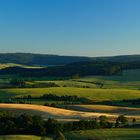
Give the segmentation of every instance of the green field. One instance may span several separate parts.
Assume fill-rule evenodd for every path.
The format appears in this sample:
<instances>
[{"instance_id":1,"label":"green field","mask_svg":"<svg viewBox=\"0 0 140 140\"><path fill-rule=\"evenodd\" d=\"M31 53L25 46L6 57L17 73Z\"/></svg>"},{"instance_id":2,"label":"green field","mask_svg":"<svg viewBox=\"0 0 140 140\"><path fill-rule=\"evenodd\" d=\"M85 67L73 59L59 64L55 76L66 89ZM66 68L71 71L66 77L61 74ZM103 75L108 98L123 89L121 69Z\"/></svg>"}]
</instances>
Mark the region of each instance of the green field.
<instances>
[{"instance_id":1,"label":"green field","mask_svg":"<svg viewBox=\"0 0 140 140\"><path fill-rule=\"evenodd\" d=\"M76 79L63 80L51 81L50 82L54 82L60 86L75 87L82 87L86 86L90 88L110 88L110 89L114 88L133 89L139 89L140 87L140 69L135 69L137 70L127 70L123 71L122 75L118 76L91 76L83 77ZM43 83L43 82L48 82L48 81L49 80L45 81L45 79L40 81L40 79L36 79L36 82ZM101 87L96 83L102 83L103 85L103 87Z\"/></svg>"},{"instance_id":2,"label":"green field","mask_svg":"<svg viewBox=\"0 0 140 140\"><path fill-rule=\"evenodd\" d=\"M83 77L79 79L74 79L77 80L75 81L80 80L84 82L86 81L96 83L96 82L103 83L103 88L118 88L133 89L139 89L140 87L140 69L134 69L136 70L132 69L134 70L127 70L123 71L122 75L118 76L91 76Z\"/></svg>"},{"instance_id":3,"label":"green field","mask_svg":"<svg viewBox=\"0 0 140 140\"><path fill-rule=\"evenodd\" d=\"M54 82L61 87L75 87L79 88L82 87L86 87L86 86L90 88L97 88L97 85L95 84L83 82L74 81L70 79L71 80L62 80L48 81L42 81L44 80L40 81L35 81L38 83L43 83L50 82Z\"/></svg>"},{"instance_id":4,"label":"green field","mask_svg":"<svg viewBox=\"0 0 140 140\"><path fill-rule=\"evenodd\" d=\"M63 106L67 109L79 111L90 112L104 113L108 112L107 113L114 114L123 115L121 114L130 115L134 115L139 116L140 114L140 108L124 107L116 106L100 105L65 105Z\"/></svg>"},{"instance_id":5,"label":"green field","mask_svg":"<svg viewBox=\"0 0 140 140\"><path fill-rule=\"evenodd\" d=\"M81 140L96 139L94 138L101 140L140 140L140 129L134 129L126 128L128 129L122 128L115 128L113 129L98 129L90 130L80 131L76 131L65 133L65 135L67 139L68 140ZM7 135L3 136L0 136L0 140L20 140L18 139L23 140L41 140L41 137L34 136L30 135L29 136L27 135ZM44 140L52 140L51 138L47 138Z\"/></svg>"},{"instance_id":6,"label":"green field","mask_svg":"<svg viewBox=\"0 0 140 140\"><path fill-rule=\"evenodd\" d=\"M3 136L0 136L0 140L41 140L41 137L30 135L7 135ZM44 140L53 140L51 138L47 138Z\"/></svg>"},{"instance_id":7,"label":"green field","mask_svg":"<svg viewBox=\"0 0 140 140\"><path fill-rule=\"evenodd\" d=\"M4 89L0 89L0 98L2 99L14 97L18 96L31 95L35 97L45 94L49 94L64 95L77 95L78 97L85 98L89 100L97 102L102 101L114 101L126 99L135 99L140 98L140 91L138 90L133 90L115 89L94 89L80 88L62 87L57 87L53 88L26 88Z\"/></svg>"},{"instance_id":8,"label":"green field","mask_svg":"<svg viewBox=\"0 0 140 140\"><path fill-rule=\"evenodd\" d=\"M96 138L100 140L140 140L140 129L125 129L117 128L119 129L114 128L116 129L101 129L93 130L79 131L71 132L67 134L66 135L68 139L69 140L86 140L91 139L91 140Z\"/></svg>"},{"instance_id":9,"label":"green field","mask_svg":"<svg viewBox=\"0 0 140 140\"><path fill-rule=\"evenodd\" d=\"M55 94L60 96L63 95L75 95L81 98L80 103L82 102L91 103L91 102L105 104L102 102L110 101L114 101L113 105L128 106L138 107L140 106L135 106L130 103L122 103L121 101L125 99L136 99L140 98L140 90L138 90L140 86L140 69L136 69L138 70L127 70L123 72L123 75L119 76L90 76L77 79L63 79L63 80L60 78L56 80L49 79L49 77L40 79L41 78L31 78L31 79L32 80L25 83L32 84L39 83L54 82L61 87L43 88L20 88L4 89L0 89L0 100L8 100L15 97L19 97L27 95L32 95L33 97L37 97L42 95L45 94ZM9 83L10 79L14 78L14 75L7 75L3 76L4 75L0 76L0 85L1 87ZM41 99L32 99L25 102L28 103L39 104L43 104L47 102L51 103L56 102L54 103L58 103L58 101L53 101ZM103 87L99 87L98 83L103 83ZM26 79L30 79L30 77L29 78ZM21 77L16 77L19 78ZM62 101L61 104L63 103Z\"/></svg>"},{"instance_id":10,"label":"green field","mask_svg":"<svg viewBox=\"0 0 140 140\"><path fill-rule=\"evenodd\" d=\"M115 88L122 89L139 89L140 87L140 69L135 69L137 70L127 70L123 71L122 75L118 76L91 76L83 77L76 79L70 79L62 77L43 77L39 78L29 77L21 77L18 75L0 75L0 85L1 87L6 84L11 80L9 79L20 78L18 79L30 80L34 82L31 84L38 83L54 82L61 87L72 87L81 88L85 87L92 88L100 88L107 89L105 88L113 89L117 89ZM2 64L4 65L15 66L12 64ZM98 83L99 83L103 84L102 88ZM0 68L5 67L0 65ZM24 66L27 67L31 67L29 66ZM23 65L22 67L24 67ZM32 68L34 68L33 66Z\"/></svg>"},{"instance_id":11,"label":"green field","mask_svg":"<svg viewBox=\"0 0 140 140\"><path fill-rule=\"evenodd\" d=\"M21 97L29 95L33 97L39 97L45 94L55 94L59 96L66 95L71 95L69 96L77 95L80 99L79 105L70 105L64 106L64 101L58 101L42 99L29 99L27 103L37 104L52 103L59 103L62 108L71 109L69 110L60 110L55 107L53 112L51 108L43 106L35 107L26 110L25 108L19 109L16 107L12 109L6 108L1 108L1 110L5 109L15 111L15 114L28 113L28 112L41 115L44 117L51 116L56 116L56 119L70 119L84 118L94 115L91 117L98 115L98 114L117 115L117 116L122 114L127 116L131 116L137 118L140 113L139 106L135 106L138 108L132 108L133 105L120 102L125 99L127 100L129 99L131 100L140 98L140 82L140 70L128 70L123 72L123 75L117 76L89 76L76 79L67 79L59 78L54 80L48 77L38 78L31 78L31 80L25 82L31 82L31 84L38 83L54 82L61 87L41 88L14 88L0 89L0 100L2 101L6 100L10 100L16 97ZM128 128L124 129L118 128L119 129L114 128L110 129L103 129L93 130L77 131L66 133L67 140L86 140L96 138L100 140L140 140L140 129L132 129ZM19 140L17 139L24 140L40 140L41 138L36 136L16 135L10 136L0 136L0 140ZM9 75L5 76L0 76L0 86L6 85L11 79L18 78L24 78L17 75ZM98 105L103 104L107 102L107 101L111 101L117 105L127 106L128 108L124 107L112 106ZM99 87L98 83L102 83L104 87ZM82 103L94 103L91 105L86 105ZM25 104L21 106L18 104L16 105L23 108ZM30 79L30 77L24 79L26 80ZM139 119L137 119L137 123L139 123ZM9 104L10 108L13 105ZM82 110L81 114L78 113ZM50 138L46 139L47 140L51 140ZM77 111L77 114L73 111ZM132 123L132 117L131 120Z\"/></svg>"}]
</instances>

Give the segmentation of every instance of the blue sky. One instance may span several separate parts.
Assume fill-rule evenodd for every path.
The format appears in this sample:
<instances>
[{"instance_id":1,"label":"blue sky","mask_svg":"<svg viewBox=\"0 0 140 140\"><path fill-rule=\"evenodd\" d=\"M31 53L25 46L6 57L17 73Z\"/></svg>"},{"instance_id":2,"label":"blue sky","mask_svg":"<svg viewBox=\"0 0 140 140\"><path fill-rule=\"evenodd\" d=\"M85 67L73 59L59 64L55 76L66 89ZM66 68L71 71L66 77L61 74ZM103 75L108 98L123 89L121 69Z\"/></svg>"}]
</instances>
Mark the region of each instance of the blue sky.
<instances>
[{"instance_id":1,"label":"blue sky","mask_svg":"<svg viewBox=\"0 0 140 140\"><path fill-rule=\"evenodd\" d=\"M25 52L40 53L53 54L68 55L91 56L104 56L111 55L134 54L140 54L140 0L0 0L0 52Z\"/></svg>"}]
</instances>

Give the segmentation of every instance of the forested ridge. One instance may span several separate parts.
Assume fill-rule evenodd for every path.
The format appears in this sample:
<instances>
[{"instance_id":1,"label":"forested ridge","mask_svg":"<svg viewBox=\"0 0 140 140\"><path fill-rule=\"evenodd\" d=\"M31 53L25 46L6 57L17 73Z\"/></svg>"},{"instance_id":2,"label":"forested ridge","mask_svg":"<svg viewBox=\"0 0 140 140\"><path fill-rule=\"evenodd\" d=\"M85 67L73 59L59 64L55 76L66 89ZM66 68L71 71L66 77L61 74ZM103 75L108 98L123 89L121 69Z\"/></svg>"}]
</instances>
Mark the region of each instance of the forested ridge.
<instances>
[{"instance_id":1,"label":"forested ridge","mask_svg":"<svg viewBox=\"0 0 140 140\"><path fill-rule=\"evenodd\" d=\"M106 61L119 62L125 62L140 61L140 55L123 55L119 56L101 57L92 57L74 56L64 56L58 55L42 54L24 53L0 53L0 63L13 63L29 65L63 65L71 63L83 61L98 60Z\"/></svg>"},{"instance_id":2,"label":"forested ridge","mask_svg":"<svg viewBox=\"0 0 140 140\"><path fill-rule=\"evenodd\" d=\"M95 75L120 75L123 70L132 69L140 69L140 61L126 62L120 62L102 61L97 61L91 60L93 61L87 61L77 62L69 64L62 66L56 66L44 68L39 68L41 69L36 68L32 69L32 68L11 67L3 69L0 70L0 74L19 74L22 76L38 77L45 76L50 76L61 77L59 76L66 77L80 76Z\"/></svg>"},{"instance_id":3,"label":"forested ridge","mask_svg":"<svg viewBox=\"0 0 140 140\"><path fill-rule=\"evenodd\" d=\"M62 65L75 62L82 61L90 60L92 58L87 57L73 56L62 56L56 55L44 54L40 54L24 53L0 53L0 63L13 63L29 65Z\"/></svg>"}]
</instances>

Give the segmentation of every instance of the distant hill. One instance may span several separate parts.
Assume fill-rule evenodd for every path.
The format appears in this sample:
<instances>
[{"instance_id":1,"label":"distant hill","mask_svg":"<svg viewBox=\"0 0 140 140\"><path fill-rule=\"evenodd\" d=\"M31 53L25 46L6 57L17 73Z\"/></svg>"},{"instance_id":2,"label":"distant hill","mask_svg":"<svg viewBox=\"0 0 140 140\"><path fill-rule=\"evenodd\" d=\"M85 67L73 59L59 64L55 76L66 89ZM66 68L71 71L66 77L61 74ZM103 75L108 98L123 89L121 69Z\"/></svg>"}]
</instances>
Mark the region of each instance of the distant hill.
<instances>
[{"instance_id":1,"label":"distant hill","mask_svg":"<svg viewBox=\"0 0 140 140\"><path fill-rule=\"evenodd\" d=\"M3 69L0 70L0 74L19 74L26 77L42 77L46 76L53 77L71 77L76 75L80 76L97 75L116 75L120 74L123 70L132 69L140 69L140 61L126 62L120 62L102 61L93 60L91 61L82 61L69 64L61 66L57 66L40 68L32 68L14 67L10 67Z\"/></svg>"},{"instance_id":2,"label":"distant hill","mask_svg":"<svg viewBox=\"0 0 140 140\"><path fill-rule=\"evenodd\" d=\"M43 54L39 54L23 53L0 53L0 63L14 63L28 65L63 65L75 62L83 61L87 61L91 59L92 58L87 57L73 56L65 56L53 55Z\"/></svg>"},{"instance_id":3,"label":"distant hill","mask_svg":"<svg viewBox=\"0 0 140 140\"><path fill-rule=\"evenodd\" d=\"M63 56L55 55L41 54L23 53L0 53L0 63L14 63L28 65L63 65L71 63L83 61L98 60L104 61L121 62L127 62L136 61L140 61L140 55L124 55L120 56L104 57L90 57L72 56Z\"/></svg>"},{"instance_id":4,"label":"distant hill","mask_svg":"<svg viewBox=\"0 0 140 140\"><path fill-rule=\"evenodd\" d=\"M103 57L96 57L93 59L98 60L102 60L116 62L129 62L136 61L140 61L140 55L119 55L121 56L117 56Z\"/></svg>"}]
</instances>

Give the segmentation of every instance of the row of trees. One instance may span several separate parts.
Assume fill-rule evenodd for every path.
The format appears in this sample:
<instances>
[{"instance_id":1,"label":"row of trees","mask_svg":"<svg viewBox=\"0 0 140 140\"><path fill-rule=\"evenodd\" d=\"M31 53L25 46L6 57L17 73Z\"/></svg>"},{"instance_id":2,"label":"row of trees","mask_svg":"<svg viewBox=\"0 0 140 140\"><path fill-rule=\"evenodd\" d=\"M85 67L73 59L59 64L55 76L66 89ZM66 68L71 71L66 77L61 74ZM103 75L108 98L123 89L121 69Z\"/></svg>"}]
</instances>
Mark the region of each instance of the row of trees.
<instances>
[{"instance_id":1,"label":"row of trees","mask_svg":"<svg viewBox=\"0 0 140 140\"><path fill-rule=\"evenodd\" d=\"M138 106L139 108L140 102L140 98L136 99L126 99L118 101L107 101L99 102L99 104L113 105L120 105L120 103L123 107L123 105L126 106L124 105L129 104L133 106Z\"/></svg>"},{"instance_id":2,"label":"row of trees","mask_svg":"<svg viewBox=\"0 0 140 140\"><path fill-rule=\"evenodd\" d=\"M34 83L28 84L25 80L21 79L12 79L10 82L9 88L11 84L12 87L25 88L34 88L47 87L59 87L59 85L58 85L54 82L39 83Z\"/></svg>"},{"instance_id":3,"label":"row of trees","mask_svg":"<svg viewBox=\"0 0 140 140\"><path fill-rule=\"evenodd\" d=\"M59 96L55 94L44 94L38 97L34 97L30 95L21 97L17 97L17 99L44 99L49 100L62 101L77 101L81 99L79 97L75 95L71 96L69 95L65 95Z\"/></svg>"},{"instance_id":4,"label":"row of trees","mask_svg":"<svg viewBox=\"0 0 140 140\"><path fill-rule=\"evenodd\" d=\"M138 99L133 99L127 100L123 100L123 102L127 102L132 104L133 105L140 105L140 98Z\"/></svg>"},{"instance_id":5,"label":"row of trees","mask_svg":"<svg viewBox=\"0 0 140 140\"><path fill-rule=\"evenodd\" d=\"M114 124L108 121L108 118L105 116L101 116L98 118L91 120L82 120L74 122L62 123L59 122L53 119L44 120L41 116L32 116L28 114L23 114L17 117L15 117L9 112L5 111L1 111L0 114L0 133L1 135L12 134L25 134L40 135L55 134L58 132L70 131L75 130L97 129L102 128L112 128L113 126L116 127L121 127L127 124L127 119L126 117L122 115L120 116L116 119L116 123ZM134 123L136 120L133 119Z\"/></svg>"}]
</instances>

